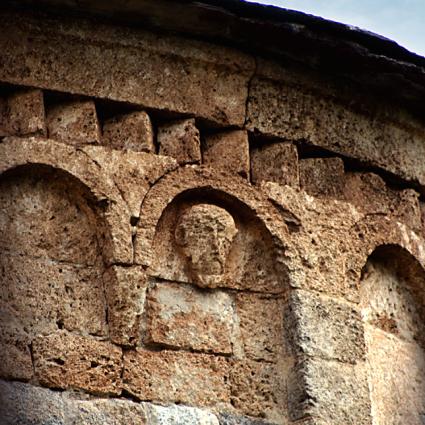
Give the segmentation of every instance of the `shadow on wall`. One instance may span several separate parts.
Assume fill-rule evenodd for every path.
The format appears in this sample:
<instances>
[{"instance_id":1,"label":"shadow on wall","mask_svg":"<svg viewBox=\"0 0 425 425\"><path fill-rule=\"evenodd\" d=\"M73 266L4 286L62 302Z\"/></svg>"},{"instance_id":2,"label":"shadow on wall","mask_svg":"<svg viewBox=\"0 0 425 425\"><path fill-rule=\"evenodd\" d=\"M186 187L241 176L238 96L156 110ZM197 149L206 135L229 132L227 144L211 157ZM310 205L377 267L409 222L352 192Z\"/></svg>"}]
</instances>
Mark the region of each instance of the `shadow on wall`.
<instances>
[{"instance_id":1,"label":"shadow on wall","mask_svg":"<svg viewBox=\"0 0 425 425\"><path fill-rule=\"evenodd\" d=\"M104 231L96 217L94 200L86 187L71 175L48 166L30 165L18 167L3 174L0 180L0 247L1 253L0 264L0 372L2 378L28 381L33 379L33 359L37 360L39 354L34 346L41 347L43 338L56 333L68 331L82 335L92 335L102 337L106 335L106 313L102 275L103 271L102 248ZM57 367L63 366L63 360L57 359Z\"/></svg>"},{"instance_id":2,"label":"shadow on wall","mask_svg":"<svg viewBox=\"0 0 425 425\"><path fill-rule=\"evenodd\" d=\"M394 245L385 245L377 248L369 258L363 270L360 291L367 349L368 378L371 394L373 425L405 424L414 425L423 425L425 418L425 272L417 260L402 248Z\"/></svg>"}]
</instances>

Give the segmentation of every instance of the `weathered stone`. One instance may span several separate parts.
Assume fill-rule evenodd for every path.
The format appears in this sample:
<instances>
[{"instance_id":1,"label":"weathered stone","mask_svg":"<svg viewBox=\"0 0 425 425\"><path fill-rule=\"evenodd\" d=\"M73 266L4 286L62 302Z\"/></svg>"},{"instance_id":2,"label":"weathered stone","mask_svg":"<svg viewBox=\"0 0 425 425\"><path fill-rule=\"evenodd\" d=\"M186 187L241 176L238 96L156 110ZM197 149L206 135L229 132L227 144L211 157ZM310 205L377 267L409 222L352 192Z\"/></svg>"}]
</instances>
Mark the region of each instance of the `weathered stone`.
<instances>
[{"instance_id":1,"label":"weathered stone","mask_svg":"<svg viewBox=\"0 0 425 425\"><path fill-rule=\"evenodd\" d=\"M150 405L135 403L127 400L107 399L92 399L80 400L75 393L60 392L25 384L0 381L0 416L2 425L114 425L122 424L137 425L158 425L162 423L152 422L147 419Z\"/></svg>"},{"instance_id":2,"label":"weathered stone","mask_svg":"<svg viewBox=\"0 0 425 425\"><path fill-rule=\"evenodd\" d=\"M358 301L359 297L357 288L358 278L354 281L348 277L348 271L352 267L351 260L358 257L353 230L357 222L363 217L352 204L329 199L314 198L301 191L297 191L288 186L283 186L270 182L263 185L262 188L276 204L281 207L282 216L292 230L291 237L291 243L285 253L286 257L284 262L288 269L288 279L291 286L298 288L322 292L332 296L343 297L351 301Z\"/></svg>"},{"instance_id":3,"label":"weathered stone","mask_svg":"<svg viewBox=\"0 0 425 425\"><path fill-rule=\"evenodd\" d=\"M248 128L269 136L275 136L294 141L303 140L326 149L367 162L410 180L418 180L421 184L425 184L425 166L421 160L425 155L425 147L422 141L424 129L422 122L399 109L391 109L382 104L378 108L371 103L367 104L362 99L355 101L355 94L351 93L343 98L337 90L329 92L323 87L310 87L319 84L299 75L293 75L285 69L260 61L257 76L252 80L248 102L247 121ZM300 80L306 83L304 87L300 85Z\"/></svg>"},{"instance_id":4,"label":"weathered stone","mask_svg":"<svg viewBox=\"0 0 425 425\"><path fill-rule=\"evenodd\" d=\"M419 194L412 189L396 190L389 188L380 176L372 173L347 173L344 191L344 198L359 210L367 214L385 214L393 217L397 220L404 223L420 233L421 225L421 216L419 202L418 198Z\"/></svg>"},{"instance_id":5,"label":"weathered stone","mask_svg":"<svg viewBox=\"0 0 425 425\"><path fill-rule=\"evenodd\" d=\"M142 152L112 150L101 146L95 146L91 145L80 148L94 161L101 166L103 171L118 188L120 193L127 204L130 216L126 222L130 221L131 217L138 218L140 213L140 207L145 196L151 186L165 174L178 166L175 160L172 158L154 154Z\"/></svg>"},{"instance_id":6,"label":"weathered stone","mask_svg":"<svg viewBox=\"0 0 425 425\"><path fill-rule=\"evenodd\" d=\"M360 315L355 306L331 298L300 290L296 290L291 293L285 313L285 327L293 349L307 355L353 363L364 360L365 348L363 326Z\"/></svg>"},{"instance_id":7,"label":"weathered stone","mask_svg":"<svg viewBox=\"0 0 425 425\"><path fill-rule=\"evenodd\" d=\"M232 343L234 330L232 297L223 292L206 292L185 285L164 283L156 285L149 289L146 306L147 328L147 342L152 342L169 346L218 353L230 354L232 350Z\"/></svg>"},{"instance_id":8,"label":"weathered stone","mask_svg":"<svg viewBox=\"0 0 425 425\"><path fill-rule=\"evenodd\" d=\"M306 417L317 418L327 424L371 425L371 413L368 384L365 363L361 362L355 365L314 358L306 358L300 362L290 375L288 381L288 408L290 419L294 422Z\"/></svg>"},{"instance_id":9,"label":"weathered stone","mask_svg":"<svg viewBox=\"0 0 425 425\"><path fill-rule=\"evenodd\" d=\"M162 406L144 403L148 408L149 420L148 425L215 425L219 425L217 417L213 414L204 410L185 406Z\"/></svg>"},{"instance_id":10,"label":"weathered stone","mask_svg":"<svg viewBox=\"0 0 425 425\"><path fill-rule=\"evenodd\" d=\"M155 149L153 137L153 130L151 121L149 115L143 111L138 111L115 117L105 122L103 126L103 131L102 144L117 149L121 149L130 150L138 152L144 152L155 153Z\"/></svg>"},{"instance_id":11,"label":"weathered stone","mask_svg":"<svg viewBox=\"0 0 425 425\"><path fill-rule=\"evenodd\" d=\"M26 384L15 382L8 382L0 380L0 416L2 425L38 425L42 424L55 425L68 425L66 420L68 411L66 404L63 399L61 393L47 389L41 388Z\"/></svg>"},{"instance_id":12,"label":"weathered stone","mask_svg":"<svg viewBox=\"0 0 425 425\"><path fill-rule=\"evenodd\" d=\"M19 336L13 335L8 335L11 340L13 336L16 341L4 341L5 339L4 330L0 330L0 377L6 379L10 380L29 381L33 376L33 368L31 354L29 347L24 341L19 341ZM0 323L7 319L1 313L0 311Z\"/></svg>"},{"instance_id":13,"label":"weathered stone","mask_svg":"<svg viewBox=\"0 0 425 425\"><path fill-rule=\"evenodd\" d=\"M95 267L83 267L54 261L47 259L35 259L21 255L3 253L0 259L0 309L3 319L0 324L0 328L5 330L9 329L29 344L32 338L39 333L45 335L62 328L72 331L97 335L106 335L106 309L101 271Z\"/></svg>"},{"instance_id":14,"label":"weathered stone","mask_svg":"<svg viewBox=\"0 0 425 425\"><path fill-rule=\"evenodd\" d=\"M296 187L299 185L298 154L296 146L290 143L277 142L258 147L251 151L251 176L253 184L258 184L262 181L270 181L284 185L288 185Z\"/></svg>"},{"instance_id":15,"label":"weathered stone","mask_svg":"<svg viewBox=\"0 0 425 425\"><path fill-rule=\"evenodd\" d=\"M330 197L338 199L343 198L344 184L345 183L344 166L342 159L336 157L332 158L316 158L302 159L299 161L300 187L310 194L316 196Z\"/></svg>"},{"instance_id":16,"label":"weathered stone","mask_svg":"<svg viewBox=\"0 0 425 425\"><path fill-rule=\"evenodd\" d=\"M279 423L284 423L285 419L287 402L285 368L280 365L265 362L245 361L234 361L230 372L231 392L231 403L237 410L243 414L256 417L265 417L270 420Z\"/></svg>"},{"instance_id":17,"label":"weathered stone","mask_svg":"<svg viewBox=\"0 0 425 425\"><path fill-rule=\"evenodd\" d=\"M47 113L47 122L49 137L58 141L66 143L75 146L87 144L100 144L100 132L95 105L93 101L73 101L71 102L56 105L49 109Z\"/></svg>"},{"instance_id":18,"label":"weathered stone","mask_svg":"<svg viewBox=\"0 0 425 425\"><path fill-rule=\"evenodd\" d=\"M144 311L144 307L147 284L144 271L139 267L129 267L112 266L104 273L104 281L106 292L106 300L108 307L108 317L109 333L111 341L116 344L133 346L140 342L141 324L141 317Z\"/></svg>"},{"instance_id":19,"label":"weathered stone","mask_svg":"<svg viewBox=\"0 0 425 425\"><path fill-rule=\"evenodd\" d=\"M14 93L7 98L6 125L7 131L9 134L22 136L29 135L46 135L45 111L44 108L43 91L36 89L30 89L28 90L20 90Z\"/></svg>"},{"instance_id":20,"label":"weathered stone","mask_svg":"<svg viewBox=\"0 0 425 425\"><path fill-rule=\"evenodd\" d=\"M204 141L202 155L203 163L219 170L230 173L238 174L245 178L249 178L250 174L250 160L248 134L245 130L234 130L207 136Z\"/></svg>"},{"instance_id":21,"label":"weathered stone","mask_svg":"<svg viewBox=\"0 0 425 425\"><path fill-rule=\"evenodd\" d=\"M187 119L185 120L175 121L171 123L160 126L158 130L157 138L159 146L159 154L174 157L180 165L191 163L201 163L200 133L196 127L194 119Z\"/></svg>"},{"instance_id":22,"label":"weathered stone","mask_svg":"<svg viewBox=\"0 0 425 425\"><path fill-rule=\"evenodd\" d=\"M103 24L82 19L74 20L63 16L59 19L45 17L31 18L20 11L18 15L2 13L0 24L3 30L0 44L3 60L0 75L0 79L4 81L133 103L147 107L195 115L216 123L227 125L244 125L245 109L249 78L255 69L254 58L232 49L185 38L160 36L137 29ZM16 28L15 21L20 21L20 26Z\"/></svg>"},{"instance_id":23,"label":"weathered stone","mask_svg":"<svg viewBox=\"0 0 425 425\"><path fill-rule=\"evenodd\" d=\"M24 232L17 231L12 219L7 214L0 215L0 219L7 221L1 223L2 228L8 223L0 241L0 245L7 239L6 249L14 246L17 240L20 252L32 252L35 244L35 257L39 257L43 251L47 251L46 256L55 259L82 264L87 264L100 253L107 264L115 263L128 264L132 262L133 252L130 221L125 219L128 210L118 188L97 161L85 153L82 148L76 149L71 146L48 139L8 137L4 139L0 145L0 172L6 172L2 179L2 188L0 192L11 215L16 214L40 225L31 227L28 222L24 227ZM39 229L46 241L46 246L36 238ZM8 202L8 197L13 199L14 190L18 191L18 201ZM25 242L26 234L32 235L34 243ZM102 247L102 253L96 251L99 240ZM29 196L27 192L36 192L34 196ZM48 228L47 235L43 233Z\"/></svg>"},{"instance_id":24,"label":"weathered stone","mask_svg":"<svg viewBox=\"0 0 425 425\"><path fill-rule=\"evenodd\" d=\"M100 254L96 234L96 217L84 198L84 190L76 185L66 176L52 172L38 173L35 169L33 173L23 172L3 178L0 183L0 223L2 230L0 237L0 246L6 251L18 253L36 258L41 257L71 263L93 265Z\"/></svg>"},{"instance_id":25,"label":"weathered stone","mask_svg":"<svg viewBox=\"0 0 425 425\"><path fill-rule=\"evenodd\" d=\"M230 401L229 372L229 365L226 358L203 354L197 354L186 352L164 351L148 351L144 349L124 353L124 372L123 377L124 389L137 398L143 400L192 404L200 406L207 406Z\"/></svg>"},{"instance_id":26,"label":"weathered stone","mask_svg":"<svg viewBox=\"0 0 425 425\"><path fill-rule=\"evenodd\" d=\"M131 402L127 400L111 399L75 400L72 396L65 393L64 400L67 404L68 411L66 418L66 425L119 425L123 424L128 425L153 425L148 418L148 406L138 403Z\"/></svg>"},{"instance_id":27,"label":"weathered stone","mask_svg":"<svg viewBox=\"0 0 425 425\"><path fill-rule=\"evenodd\" d=\"M263 419L252 418L244 416L240 416L227 413L223 413L218 416L220 425L275 425L270 422Z\"/></svg>"},{"instance_id":28,"label":"weathered stone","mask_svg":"<svg viewBox=\"0 0 425 425\"><path fill-rule=\"evenodd\" d=\"M236 295L236 311L239 323L244 354L249 358L256 360L263 360L276 362L279 355L282 355L284 349L283 330L283 311L282 300L270 297L260 294L246 294L242 293Z\"/></svg>"},{"instance_id":29,"label":"weathered stone","mask_svg":"<svg viewBox=\"0 0 425 425\"><path fill-rule=\"evenodd\" d=\"M199 204L189 208L179 217L175 232L175 239L176 243L181 249L188 262L188 266L195 281L199 286L214 287L222 280L225 270L226 261L233 241L238 231L232 216L224 209L211 204Z\"/></svg>"},{"instance_id":30,"label":"weathered stone","mask_svg":"<svg viewBox=\"0 0 425 425\"><path fill-rule=\"evenodd\" d=\"M120 394L121 388L122 350L108 342L99 341L93 338L78 336L66 332L60 331L48 336L40 336L35 338L33 344L33 352L35 372L37 377L41 384L52 388L71 389L81 389L96 394Z\"/></svg>"}]
</instances>

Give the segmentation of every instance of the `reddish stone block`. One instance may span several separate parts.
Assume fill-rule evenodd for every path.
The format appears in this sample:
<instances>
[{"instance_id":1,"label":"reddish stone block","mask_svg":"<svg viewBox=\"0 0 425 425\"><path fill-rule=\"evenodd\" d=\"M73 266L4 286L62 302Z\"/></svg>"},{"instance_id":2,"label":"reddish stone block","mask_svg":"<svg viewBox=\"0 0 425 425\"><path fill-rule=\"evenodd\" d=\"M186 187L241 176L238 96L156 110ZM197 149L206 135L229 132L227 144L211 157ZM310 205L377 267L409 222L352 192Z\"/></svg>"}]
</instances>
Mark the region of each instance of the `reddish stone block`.
<instances>
[{"instance_id":1,"label":"reddish stone block","mask_svg":"<svg viewBox=\"0 0 425 425\"><path fill-rule=\"evenodd\" d=\"M129 267L112 266L104 273L104 280L108 310L109 335L112 342L121 345L131 346L140 343L141 325L141 317L144 310L145 298L147 283L143 269L139 267Z\"/></svg>"},{"instance_id":2,"label":"reddish stone block","mask_svg":"<svg viewBox=\"0 0 425 425\"><path fill-rule=\"evenodd\" d=\"M47 122L49 137L56 140L72 145L95 144L100 144L100 132L95 105L93 101L74 101L57 105L50 109L47 114Z\"/></svg>"},{"instance_id":3,"label":"reddish stone block","mask_svg":"<svg viewBox=\"0 0 425 425\"><path fill-rule=\"evenodd\" d=\"M121 388L122 353L121 349L108 342L99 341L93 338L74 335L63 331L59 331L48 336L37 336L33 343L33 350L34 364L36 376L41 384L52 388L71 389L81 389L95 394L116 395L120 394Z\"/></svg>"},{"instance_id":4,"label":"reddish stone block","mask_svg":"<svg viewBox=\"0 0 425 425\"><path fill-rule=\"evenodd\" d=\"M155 153L155 149L153 137L153 130L151 121L149 115L143 111L137 111L131 113L112 118L104 123L103 130L102 144L116 149Z\"/></svg>"},{"instance_id":5,"label":"reddish stone block","mask_svg":"<svg viewBox=\"0 0 425 425\"><path fill-rule=\"evenodd\" d=\"M206 137L203 146L203 162L212 167L233 174L238 174L245 178L249 178L250 167L248 133L243 130L235 130L212 135Z\"/></svg>"},{"instance_id":6,"label":"reddish stone block","mask_svg":"<svg viewBox=\"0 0 425 425\"><path fill-rule=\"evenodd\" d=\"M262 181L270 181L284 185L298 186L299 182L298 169L298 155L296 146L290 143L278 143L268 144L255 149L251 153L251 176L253 184L258 184Z\"/></svg>"},{"instance_id":7,"label":"reddish stone block","mask_svg":"<svg viewBox=\"0 0 425 425\"><path fill-rule=\"evenodd\" d=\"M344 166L342 159L335 157L331 158L313 158L303 159L299 161L300 187L313 196L323 197L342 198L343 194L345 181Z\"/></svg>"},{"instance_id":8,"label":"reddish stone block","mask_svg":"<svg viewBox=\"0 0 425 425\"><path fill-rule=\"evenodd\" d=\"M37 135L46 135L46 130L45 115L43 93L40 89L24 89L16 92L9 96L6 101L3 101L2 113L3 121L3 125L0 125L0 135L16 135L20 136Z\"/></svg>"},{"instance_id":9,"label":"reddish stone block","mask_svg":"<svg viewBox=\"0 0 425 425\"><path fill-rule=\"evenodd\" d=\"M196 128L194 119L185 119L187 120L176 121L159 127L157 136L159 147L159 154L174 157L180 165L188 163L201 163L200 135L198 129Z\"/></svg>"},{"instance_id":10,"label":"reddish stone block","mask_svg":"<svg viewBox=\"0 0 425 425\"><path fill-rule=\"evenodd\" d=\"M124 372L123 377L124 389L134 396L141 400L147 400L161 402L168 402L189 404L201 406L209 406L230 401L229 370L228 360L223 357L185 352L167 351L148 351L144 349L135 350L124 353Z\"/></svg>"},{"instance_id":11,"label":"reddish stone block","mask_svg":"<svg viewBox=\"0 0 425 425\"><path fill-rule=\"evenodd\" d=\"M233 314L232 298L227 294L221 291L213 292L205 291L181 284L157 284L148 291L146 308L147 324L147 341L182 348L230 354L232 352Z\"/></svg>"}]
</instances>

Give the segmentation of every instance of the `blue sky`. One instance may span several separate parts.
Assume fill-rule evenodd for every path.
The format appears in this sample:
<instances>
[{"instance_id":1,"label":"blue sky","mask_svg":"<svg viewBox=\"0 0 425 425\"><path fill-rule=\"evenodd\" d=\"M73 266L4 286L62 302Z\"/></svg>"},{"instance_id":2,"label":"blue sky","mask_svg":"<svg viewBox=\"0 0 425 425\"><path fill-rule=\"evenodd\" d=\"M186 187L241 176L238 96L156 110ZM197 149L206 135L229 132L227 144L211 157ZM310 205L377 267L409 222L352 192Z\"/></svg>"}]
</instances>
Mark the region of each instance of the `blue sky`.
<instances>
[{"instance_id":1,"label":"blue sky","mask_svg":"<svg viewBox=\"0 0 425 425\"><path fill-rule=\"evenodd\" d=\"M301 11L332 20L356 26L377 33L393 40L409 50L419 54L425 57L425 0L247 0L253 2L273 5Z\"/></svg>"}]
</instances>

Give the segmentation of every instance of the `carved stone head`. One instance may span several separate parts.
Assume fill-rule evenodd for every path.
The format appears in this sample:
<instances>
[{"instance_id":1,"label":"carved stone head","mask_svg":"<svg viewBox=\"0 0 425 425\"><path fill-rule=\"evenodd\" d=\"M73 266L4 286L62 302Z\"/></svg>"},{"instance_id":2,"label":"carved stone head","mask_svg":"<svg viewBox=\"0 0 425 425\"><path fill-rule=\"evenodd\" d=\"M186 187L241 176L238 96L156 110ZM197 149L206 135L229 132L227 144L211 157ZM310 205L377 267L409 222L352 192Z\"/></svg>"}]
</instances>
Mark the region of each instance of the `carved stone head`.
<instances>
[{"instance_id":1,"label":"carved stone head","mask_svg":"<svg viewBox=\"0 0 425 425\"><path fill-rule=\"evenodd\" d=\"M177 245L181 247L183 253L187 259L193 276L199 285L204 286L214 287L220 282L225 271L225 264L233 239L237 233L237 229L231 215L224 209L214 205L208 204L198 204L187 209L180 217L175 230L175 238Z\"/></svg>"}]
</instances>

